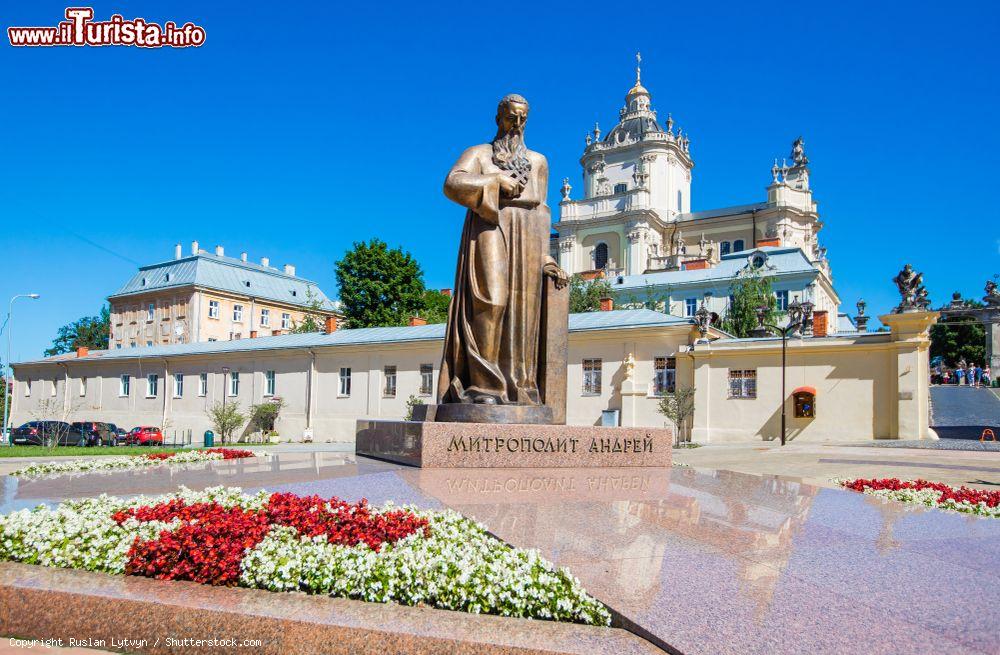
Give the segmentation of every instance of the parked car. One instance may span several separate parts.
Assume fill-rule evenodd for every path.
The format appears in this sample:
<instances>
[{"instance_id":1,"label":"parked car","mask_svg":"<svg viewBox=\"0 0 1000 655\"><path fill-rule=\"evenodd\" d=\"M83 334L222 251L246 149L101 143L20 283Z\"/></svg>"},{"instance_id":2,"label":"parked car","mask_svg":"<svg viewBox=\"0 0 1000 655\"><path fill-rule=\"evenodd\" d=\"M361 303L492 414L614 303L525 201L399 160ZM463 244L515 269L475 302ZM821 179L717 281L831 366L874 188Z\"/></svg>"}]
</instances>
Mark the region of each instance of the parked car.
<instances>
[{"instance_id":1,"label":"parked car","mask_svg":"<svg viewBox=\"0 0 1000 655\"><path fill-rule=\"evenodd\" d=\"M122 445L126 443L127 432L124 428L120 427L112 423L107 424L111 430L117 435L117 443L112 445Z\"/></svg>"},{"instance_id":2,"label":"parked car","mask_svg":"<svg viewBox=\"0 0 1000 655\"><path fill-rule=\"evenodd\" d=\"M70 445L77 442L70 440L71 427L68 422L50 421L31 421L11 430L11 442L16 445L51 445L57 443L61 445Z\"/></svg>"},{"instance_id":3,"label":"parked car","mask_svg":"<svg viewBox=\"0 0 1000 655\"><path fill-rule=\"evenodd\" d=\"M126 444L135 445L163 445L163 435L161 431L158 427L146 426L138 426L128 433Z\"/></svg>"},{"instance_id":4,"label":"parked car","mask_svg":"<svg viewBox=\"0 0 1000 655\"><path fill-rule=\"evenodd\" d=\"M94 422L86 421L84 422L75 422L71 424L70 431L68 439L71 444L82 446L113 446L118 444L118 435L116 430L112 430L110 424L99 422Z\"/></svg>"}]
</instances>

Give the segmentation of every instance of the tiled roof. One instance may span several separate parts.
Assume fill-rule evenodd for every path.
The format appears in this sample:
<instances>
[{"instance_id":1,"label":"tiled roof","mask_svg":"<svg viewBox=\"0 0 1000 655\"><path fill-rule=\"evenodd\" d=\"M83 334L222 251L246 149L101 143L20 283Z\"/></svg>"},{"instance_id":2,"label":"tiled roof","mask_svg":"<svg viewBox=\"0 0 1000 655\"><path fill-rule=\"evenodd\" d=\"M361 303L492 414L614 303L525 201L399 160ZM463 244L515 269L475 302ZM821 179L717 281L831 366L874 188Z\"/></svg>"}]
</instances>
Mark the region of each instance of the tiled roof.
<instances>
[{"instance_id":1,"label":"tiled roof","mask_svg":"<svg viewBox=\"0 0 1000 655\"><path fill-rule=\"evenodd\" d=\"M384 343L399 343L444 340L445 324L433 324L424 326L382 327L338 330L329 334L321 332L282 335L249 339L89 351L84 361L171 357L175 356L270 350ZM635 309L573 314L569 315L569 332L578 332L663 326L691 325L691 319L681 318L645 309ZM76 360L75 353L19 364Z\"/></svg>"},{"instance_id":2,"label":"tiled roof","mask_svg":"<svg viewBox=\"0 0 1000 655\"><path fill-rule=\"evenodd\" d=\"M310 302L310 294L326 308L333 309L332 304L315 282L286 274L280 270L241 260L202 252L197 255L141 267L131 279L110 298L115 298L132 294L191 285L296 305L305 305Z\"/></svg>"},{"instance_id":3,"label":"tiled roof","mask_svg":"<svg viewBox=\"0 0 1000 655\"><path fill-rule=\"evenodd\" d=\"M768 255L767 266L771 268L764 272L770 276L778 276L794 274L814 274L818 273L799 248L762 247L721 256L721 261L713 267L697 270L665 271L644 274L613 277L609 280L614 291L640 289L650 286L670 286L717 282L734 278L740 270L746 266L751 253L761 251Z\"/></svg>"}]
</instances>

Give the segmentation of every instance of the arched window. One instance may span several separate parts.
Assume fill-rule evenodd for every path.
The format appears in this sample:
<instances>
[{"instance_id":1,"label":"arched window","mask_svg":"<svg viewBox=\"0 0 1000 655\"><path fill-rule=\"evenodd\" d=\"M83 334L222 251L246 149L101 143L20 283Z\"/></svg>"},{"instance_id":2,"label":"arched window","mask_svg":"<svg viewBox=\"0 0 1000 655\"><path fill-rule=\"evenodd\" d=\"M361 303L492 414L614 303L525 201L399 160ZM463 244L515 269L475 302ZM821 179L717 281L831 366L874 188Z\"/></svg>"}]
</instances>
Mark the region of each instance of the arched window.
<instances>
[{"instance_id":1,"label":"arched window","mask_svg":"<svg viewBox=\"0 0 1000 655\"><path fill-rule=\"evenodd\" d=\"M677 210L678 212L682 212L683 204L682 205L683 196L682 191L678 189L677 194Z\"/></svg>"},{"instance_id":2,"label":"arched window","mask_svg":"<svg viewBox=\"0 0 1000 655\"><path fill-rule=\"evenodd\" d=\"M739 252L744 250L744 242L741 238L733 242L733 252Z\"/></svg>"},{"instance_id":3,"label":"arched window","mask_svg":"<svg viewBox=\"0 0 1000 655\"><path fill-rule=\"evenodd\" d=\"M728 255L731 251L731 245L729 241L722 241L721 244L721 255Z\"/></svg>"},{"instance_id":4,"label":"arched window","mask_svg":"<svg viewBox=\"0 0 1000 655\"><path fill-rule=\"evenodd\" d=\"M595 269L599 270L604 269L607 265L609 256L607 243L602 242L597 244L594 251L594 259Z\"/></svg>"}]
</instances>

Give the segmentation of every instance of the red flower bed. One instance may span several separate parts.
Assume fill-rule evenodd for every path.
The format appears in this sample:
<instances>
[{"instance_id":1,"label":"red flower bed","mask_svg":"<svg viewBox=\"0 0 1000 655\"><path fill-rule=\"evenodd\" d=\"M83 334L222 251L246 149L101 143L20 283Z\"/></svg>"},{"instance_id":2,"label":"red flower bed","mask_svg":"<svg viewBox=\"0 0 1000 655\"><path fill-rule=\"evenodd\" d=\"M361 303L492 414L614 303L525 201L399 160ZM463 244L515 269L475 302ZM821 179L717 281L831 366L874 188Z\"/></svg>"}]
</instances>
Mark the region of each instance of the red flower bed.
<instances>
[{"instance_id":1,"label":"red flower bed","mask_svg":"<svg viewBox=\"0 0 1000 655\"><path fill-rule=\"evenodd\" d=\"M188 506L180 498L152 506L143 506L117 512L112 517L119 525L132 517L143 522L180 520L183 524L173 531L163 530L155 540L143 541L137 538L130 549L126 573L169 580L189 580L217 585L234 585L239 579L241 561L246 550L257 545L274 525L288 526L309 537L326 535L330 543L351 546L363 543L376 550L386 543L391 543L427 528L427 521L405 510L373 515L365 500L351 504L336 498L324 500L318 496L300 497L290 493L274 493L261 510L227 509L216 503L196 503Z\"/></svg>"},{"instance_id":2,"label":"red flower bed","mask_svg":"<svg viewBox=\"0 0 1000 655\"><path fill-rule=\"evenodd\" d=\"M857 479L844 482L843 487L857 491L862 492L866 489L895 491L907 489L919 490L932 489L942 494L938 502L942 502L951 499L957 502L968 502L973 504L984 503L989 507L997 507L1000 503L1000 491L987 491L965 487L954 488L944 484L919 479L911 481L902 481L896 478L885 478L883 479Z\"/></svg>"},{"instance_id":3,"label":"red flower bed","mask_svg":"<svg viewBox=\"0 0 1000 655\"><path fill-rule=\"evenodd\" d=\"M215 448L209 448L199 452L221 454L224 460L247 458L256 456L253 452L243 449ZM153 453L140 455L151 460L164 460L169 459L175 456L178 452L168 452L164 453Z\"/></svg>"}]
</instances>

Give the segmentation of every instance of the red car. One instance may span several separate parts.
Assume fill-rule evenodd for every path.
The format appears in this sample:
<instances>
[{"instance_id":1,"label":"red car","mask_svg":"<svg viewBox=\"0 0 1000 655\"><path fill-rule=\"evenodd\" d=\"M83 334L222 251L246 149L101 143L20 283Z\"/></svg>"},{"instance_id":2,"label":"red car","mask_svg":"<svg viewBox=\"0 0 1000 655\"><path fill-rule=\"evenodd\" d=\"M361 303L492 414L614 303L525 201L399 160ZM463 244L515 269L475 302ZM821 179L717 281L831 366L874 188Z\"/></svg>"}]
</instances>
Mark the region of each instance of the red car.
<instances>
[{"instance_id":1,"label":"red car","mask_svg":"<svg viewBox=\"0 0 1000 655\"><path fill-rule=\"evenodd\" d=\"M146 426L139 426L132 429L126 436L126 443L133 445L163 445L163 436L161 431L158 427Z\"/></svg>"}]
</instances>

